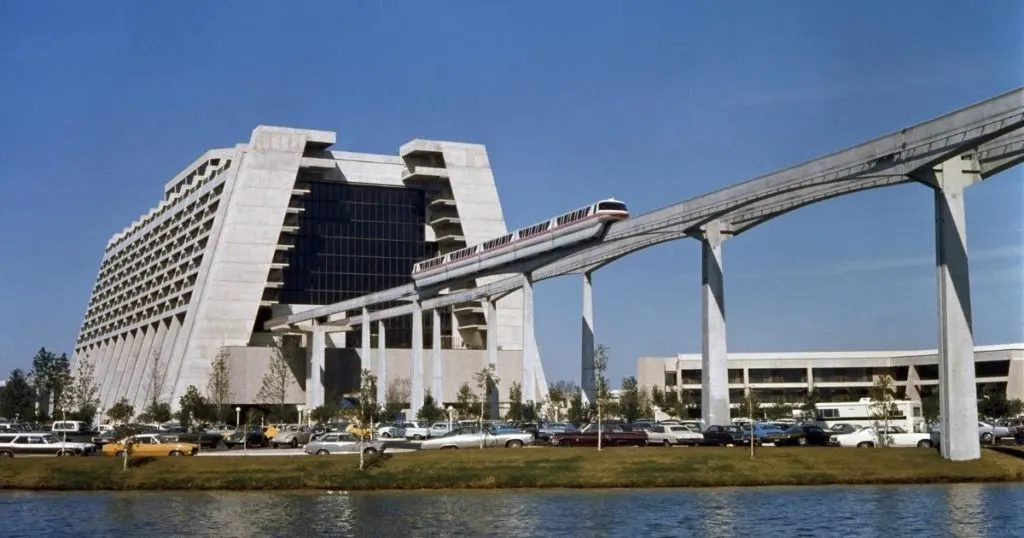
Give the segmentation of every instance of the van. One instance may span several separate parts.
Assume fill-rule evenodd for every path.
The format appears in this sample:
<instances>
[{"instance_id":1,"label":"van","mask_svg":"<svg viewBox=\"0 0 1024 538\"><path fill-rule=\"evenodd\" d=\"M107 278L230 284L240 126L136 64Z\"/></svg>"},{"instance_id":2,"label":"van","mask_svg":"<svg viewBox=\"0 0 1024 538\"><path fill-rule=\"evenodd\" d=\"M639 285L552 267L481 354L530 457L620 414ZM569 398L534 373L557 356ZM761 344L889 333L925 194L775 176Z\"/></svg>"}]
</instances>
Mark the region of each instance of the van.
<instances>
[{"instance_id":1,"label":"van","mask_svg":"<svg viewBox=\"0 0 1024 538\"><path fill-rule=\"evenodd\" d=\"M85 434L94 433L91 424L83 421L57 421L52 424L51 431L54 433Z\"/></svg>"}]
</instances>

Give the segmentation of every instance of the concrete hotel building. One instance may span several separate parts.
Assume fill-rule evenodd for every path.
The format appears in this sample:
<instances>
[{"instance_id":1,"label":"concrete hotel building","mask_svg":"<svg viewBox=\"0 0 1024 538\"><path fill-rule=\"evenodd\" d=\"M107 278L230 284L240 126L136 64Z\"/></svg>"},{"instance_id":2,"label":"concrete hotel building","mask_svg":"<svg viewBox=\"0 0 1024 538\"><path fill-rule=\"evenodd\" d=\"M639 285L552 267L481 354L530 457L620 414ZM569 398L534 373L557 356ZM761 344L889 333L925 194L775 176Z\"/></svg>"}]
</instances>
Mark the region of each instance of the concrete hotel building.
<instances>
[{"instance_id":1,"label":"concrete hotel building","mask_svg":"<svg viewBox=\"0 0 1024 538\"><path fill-rule=\"evenodd\" d=\"M761 402L768 403L776 401L801 402L807 390L813 388L823 402L851 401L867 396L877 377L887 373L893 376L899 395L916 400L938 390L938 355L936 350L918 351L871 351L772 353L728 353L728 379L731 405L737 407L747 388L752 389ZM993 346L979 346L975 348L975 368L979 396L986 391L1003 391L1008 398L1024 399L1024 343ZM700 402L701 382L701 354L681 354L675 357L645 357L638 359L637 381L643 387L656 386L666 391L681 393L691 401Z\"/></svg>"},{"instance_id":2,"label":"concrete hotel building","mask_svg":"<svg viewBox=\"0 0 1024 538\"><path fill-rule=\"evenodd\" d=\"M415 139L401 147L397 156L332 151L334 132L262 126L255 128L248 143L206 152L166 184L163 198L154 208L109 240L75 347L74 358L94 363L104 410L124 396L141 411L155 379L161 398L174 406L190 384L205 392L210 363L222 353L231 365L231 404L254 404L275 336L264 331L263 322L271 318L405 284L416 261L507 233L485 146ZM454 401L459 386L487 364L484 353L486 322L481 304L469 303L449 308L441 317L443 359L442 401ZM379 371L375 356L361 357L361 330L328 333L322 397L338 398L358 392L360 368ZM505 392L512 381L522 381L522 296L520 291L497 301L499 374ZM411 316L385 321L387 380L381 386L410 378ZM305 392L309 334L283 335L294 377L288 402L310 404ZM425 316L424 347L431 347L433 316ZM372 323L371 346L377 348L378 323ZM537 384L546 386L542 368L537 364ZM433 372L430 354L425 354L424 371Z\"/></svg>"}]
</instances>

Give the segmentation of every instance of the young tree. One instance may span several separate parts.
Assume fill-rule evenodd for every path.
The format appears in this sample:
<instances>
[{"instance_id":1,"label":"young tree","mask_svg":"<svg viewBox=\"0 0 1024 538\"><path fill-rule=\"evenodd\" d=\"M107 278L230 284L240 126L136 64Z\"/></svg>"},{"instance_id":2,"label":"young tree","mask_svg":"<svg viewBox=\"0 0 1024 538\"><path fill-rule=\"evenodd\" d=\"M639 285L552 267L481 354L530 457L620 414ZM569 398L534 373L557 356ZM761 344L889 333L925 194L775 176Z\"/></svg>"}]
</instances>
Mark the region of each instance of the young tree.
<instances>
[{"instance_id":1,"label":"young tree","mask_svg":"<svg viewBox=\"0 0 1024 538\"><path fill-rule=\"evenodd\" d=\"M70 385L65 392L61 408L70 412L67 417L72 420L77 420L92 423L96 418L100 406L99 389L94 377L95 367L89 358L83 357L78 360L75 367L75 372L71 379Z\"/></svg>"},{"instance_id":2,"label":"young tree","mask_svg":"<svg viewBox=\"0 0 1024 538\"><path fill-rule=\"evenodd\" d=\"M894 379L885 373L877 378L874 385L871 390L871 398L872 402L871 406L872 418L877 421L882 423L883 429L879 430L878 441L879 445L883 447L888 447L890 436L887 434L890 422L901 413L895 403L897 396L894 384Z\"/></svg>"},{"instance_id":3,"label":"young tree","mask_svg":"<svg viewBox=\"0 0 1024 538\"><path fill-rule=\"evenodd\" d=\"M131 419L135 411L134 407L128 402L127 398L121 398L110 408L106 412L107 417L116 424L121 424L126 422Z\"/></svg>"},{"instance_id":4,"label":"young tree","mask_svg":"<svg viewBox=\"0 0 1024 538\"><path fill-rule=\"evenodd\" d=\"M813 389L807 389L804 394L804 400L800 406L803 418L815 419L817 415L817 404L821 401L818 393Z\"/></svg>"},{"instance_id":5,"label":"young tree","mask_svg":"<svg viewBox=\"0 0 1024 538\"><path fill-rule=\"evenodd\" d=\"M594 353L594 367L596 382L596 413L598 425L598 451L602 450L602 413L611 401L611 397L609 384L605 374L608 363L608 355L609 347L603 344L596 345Z\"/></svg>"},{"instance_id":6,"label":"young tree","mask_svg":"<svg viewBox=\"0 0 1024 538\"><path fill-rule=\"evenodd\" d=\"M479 420L482 426L482 422L489 414L490 410L486 409L485 403L489 401L491 395L497 393L499 380L493 365L489 365L474 375L474 380L478 390L477 397L479 400Z\"/></svg>"},{"instance_id":7,"label":"young tree","mask_svg":"<svg viewBox=\"0 0 1024 538\"><path fill-rule=\"evenodd\" d=\"M427 390L424 397L423 407L417 412L416 419L432 424L441 421L444 417L444 412L435 401L433 395Z\"/></svg>"},{"instance_id":8,"label":"young tree","mask_svg":"<svg viewBox=\"0 0 1024 538\"><path fill-rule=\"evenodd\" d=\"M159 351L154 350L151 355L152 369L151 367L148 383L148 395L147 404L143 413L139 416L139 420L146 422L152 422L161 423L171 420L170 404L163 402L167 371L166 364L160 361L160 355Z\"/></svg>"},{"instance_id":9,"label":"young tree","mask_svg":"<svg viewBox=\"0 0 1024 538\"><path fill-rule=\"evenodd\" d=\"M58 356L42 347L34 357L30 376L40 396L46 395L47 404L51 403L55 406L59 406L64 400L64 393L71 381L70 362L65 353Z\"/></svg>"},{"instance_id":10,"label":"young tree","mask_svg":"<svg viewBox=\"0 0 1024 538\"><path fill-rule=\"evenodd\" d=\"M619 412L623 418L628 422L633 422L640 418L642 414L639 389L636 378L630 376L622 379L621 391L619 401Z\"/></svg>"},{"instance_id":11,"label":"young tree","mask_svg":"<svg viewBox=\"0 0 1024 538\"><path fill-rule=\"evenodd\" d=\"M395 379L389 384L385 393L384 412L385 416L385 420L394 420L398 413L402 412L409 403L411 396L411 383L409 379L405 378Z\"/></svg>"},{"instance_id":12,"label":"young tree","mask_svg":"<svg viewBox=\"0 0 1024 538\"><path fill-rule=\"evenodd\" d=\"M218 352L211 365L207 380L207 395L209 403L213 406L215 413L215 418L218 423L223 423L227 408L230 403L230 351L222 347Z\"/></svg>"},{"instance_id":13,"label":"young tree","mask_svg":"<svg viewBox=\"0 0 1024 538\"><path fill-rule=\"evenodd\" d=\"M509 409L506 416L509 419L515 421L523 421L523 412L522 391L520 383L516 382L512 382L509 389Z\"/></svg>"},{"instance_id":14,"label":"young tree","mask_svg":"<svg viewBox=\"0 0 1024 538\"><path fill-rule=\"evenodd\" d=\"M581 389L577 388L569 395L569 403L567 407L567 420L576 426L580 426L591 421L590 406L585 406L583 402Z\"/></svg>"},{"instance_id":15,"label":"young tree","mask_svg":"<svg viewBox=\"0 0 1024 538\"><path fill-rule=\"evenodd\" d=\"M28 420L34 417L35 409L35 393L22 369L16 369L11 372L6 384L0 390L0 415L10 419L21 419Z\"/></svg>"},{"instance_id":16,"label":"young tree","mask_svg":"<svg viewBox=\"0 0 1024 538\"><path fill-rule=\"evenodd\" d=\"M661 390L658 386L652 385L650 389L650 395L652 404L664 410L668 407L666 403L666 396L665 392Z\"/></svg>"},{"instance_id":17,"label":"young tree","mask_svg":"<svg viewBox=\"0 0 1024 538\"><path fill-rule=\"evenodd\" d=\"M761 403L756 393L751 389L747 389L738 411L744 416L749 418L753 421L758 421L761 417Z\"/></svg>"},{"instance_id":18,"label":"young tree","mask_svg":"<svg viewBox=\"0 0 1024 538\"><path fill-rule=\"evenodd\" d=\"M286 409L288 388L292 377L289 361L290 357L290 351L283 339L276 339L271 351L271 356L265 372L261 378L261 385L257 395L257 400L269 405L274 409L271 419L285 420L287 413Z\"/></svg>"},{"instance_id":19,"label":"young tree","mask_svg":"<svg viewBox=\"0 0 1024 538\"><path fill-rule=\"evenodd\" d=\"M376 401L377 385L377 377L368 369L361 370L360 385L360 395L359 399L360 419L364 425L372 425L378 422L378 417L380 413L380 404Z\"/></svg>"},{"instance_id":20,"label":"young tree","mask_svg":"<svg viewBox=\"0 0 1024 538\"><path fill-rule=\"evenodd\" d=\"M460 387L457 393L456 402L454 407L460 418L469 418L473 412L476 403L476 397L471 388L468 382L464 382Z\"/></svg>"}]
</instances>

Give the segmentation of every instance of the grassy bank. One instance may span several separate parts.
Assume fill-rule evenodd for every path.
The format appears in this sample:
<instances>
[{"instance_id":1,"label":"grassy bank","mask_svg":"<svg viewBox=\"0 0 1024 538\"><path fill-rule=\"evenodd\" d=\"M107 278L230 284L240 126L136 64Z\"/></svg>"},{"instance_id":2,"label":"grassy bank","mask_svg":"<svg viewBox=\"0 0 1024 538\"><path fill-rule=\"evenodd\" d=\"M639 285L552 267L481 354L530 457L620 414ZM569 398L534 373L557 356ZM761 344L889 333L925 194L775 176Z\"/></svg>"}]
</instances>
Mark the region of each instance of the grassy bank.
<instances>
[{"instance_id":1,"label":"grassy bank","mask_svg":"<svg viewBox=\"0 0 1024 538\"><path fill-rule=\"evenodd\" d=\"M189 489L218 490L330 489L361 490L517 488L706 487L725 486L852 484L887 484L1024 481L1024 459L986 449L981 460L955 463L942 460L934 449L842 449L762 448L754 461L744 449L713 449L615 448L602 451L578 449L522 449L468 450L398 454L378 460L367 471L359 471L356 457L237 457L156 458L138 461L127 471L121 471L121 461L110 458L28 458L0 460L0 489L65 490L162 490Z\"/></svg>"}]
</instances>

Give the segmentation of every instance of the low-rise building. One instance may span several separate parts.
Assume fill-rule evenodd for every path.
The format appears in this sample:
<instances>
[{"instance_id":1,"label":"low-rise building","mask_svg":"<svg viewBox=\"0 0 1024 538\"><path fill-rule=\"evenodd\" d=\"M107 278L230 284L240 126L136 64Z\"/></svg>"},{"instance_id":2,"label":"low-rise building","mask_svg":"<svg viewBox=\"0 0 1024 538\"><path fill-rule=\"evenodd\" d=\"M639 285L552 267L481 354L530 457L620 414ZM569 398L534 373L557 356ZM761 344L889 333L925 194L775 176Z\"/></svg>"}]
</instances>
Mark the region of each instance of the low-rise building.
<instances>
[{"instance_id":1,"label":"low-rise building","mask_svg":"<svg viewBox=\"0 0 1024 538\"><path fill-rule=\"evenodd\" d=\"M854 401L867 396L879 376L888 374L893 377L900 397L917 400L938 390L938 350L914 351L862 351L763 353L728 353L728 379L731 403L735 406L741 401L746 389L752 389L757 399L765 403L784 401L794 403L803 402L809 389L813 389L822 402ZM975 369L979 395L994 391L1003 392L1007 398L1024 399L1024 343L1001 345L975 347ZM684 401L701 401L701 354L692 354L680 354L674 357L642 357L638 359L637 381L640 386L648 389L653 386L665 391L680 394Z\"/></svg>"}]
</instances>

